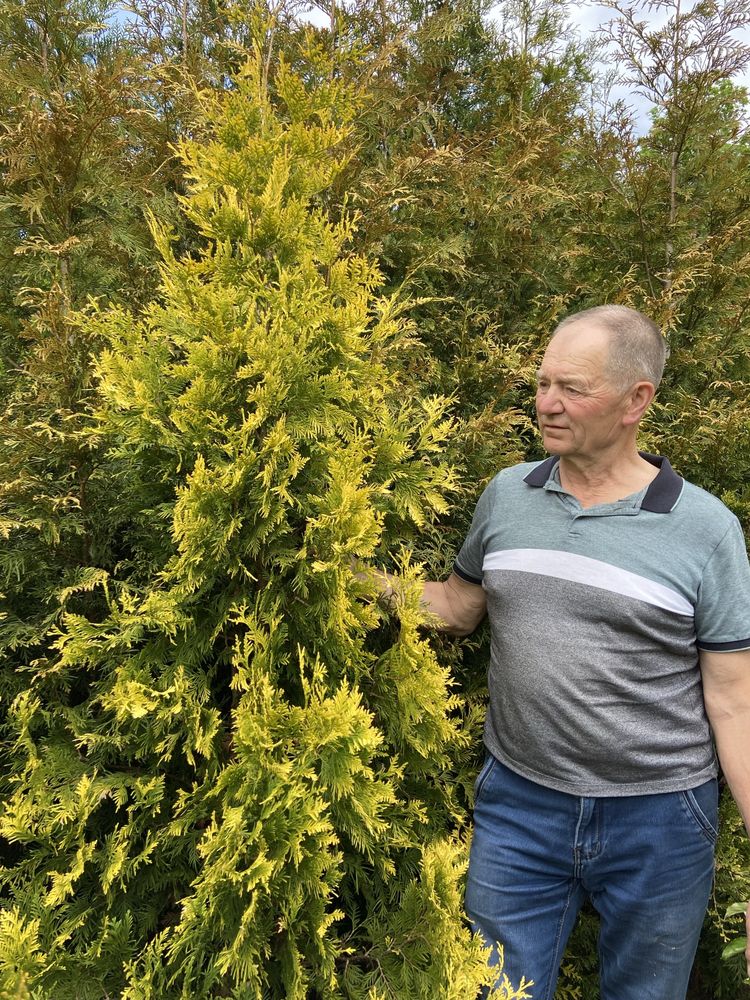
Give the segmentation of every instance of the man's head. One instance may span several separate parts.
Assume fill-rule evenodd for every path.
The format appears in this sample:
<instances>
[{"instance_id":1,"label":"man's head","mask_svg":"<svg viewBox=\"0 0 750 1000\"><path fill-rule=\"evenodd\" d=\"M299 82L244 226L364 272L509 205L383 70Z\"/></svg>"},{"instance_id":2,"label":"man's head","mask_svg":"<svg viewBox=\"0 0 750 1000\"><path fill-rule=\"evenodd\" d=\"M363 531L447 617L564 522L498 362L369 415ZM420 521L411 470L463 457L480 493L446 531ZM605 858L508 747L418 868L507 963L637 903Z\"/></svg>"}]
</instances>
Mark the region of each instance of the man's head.
<instances>
[{"instance_id":1,"label":"man's head","mask_svg":"<svg viewBox=\"0 0 750 1000\"><path fill-rule=\"evenodd\" d=\"M669 353L668 346L658 326L647 316L628 307L613 304L594 307L571 315L561 321L553 333L553 338L560 332L571 325L585 322L594 324L608 334L609 351L607 361L607 373L614 384L623 389L638 381L645 380L651 382L655 390L658 388Z\"/></svg>"},{"instance_id":2,"label":"man's head","mask_svg":"<svg viewBox=\"0 0 750 1000\"><path fill-rule=\"evenodd\" d=\"M545 446L550 452L594 462L613 449L634 447L638 423L652 399L662 371L666 352L658 327L638 312L618 306L604 306L567 317L556 329L547 348L538 374L537 411Z\"/></svg>"}]
</instances>

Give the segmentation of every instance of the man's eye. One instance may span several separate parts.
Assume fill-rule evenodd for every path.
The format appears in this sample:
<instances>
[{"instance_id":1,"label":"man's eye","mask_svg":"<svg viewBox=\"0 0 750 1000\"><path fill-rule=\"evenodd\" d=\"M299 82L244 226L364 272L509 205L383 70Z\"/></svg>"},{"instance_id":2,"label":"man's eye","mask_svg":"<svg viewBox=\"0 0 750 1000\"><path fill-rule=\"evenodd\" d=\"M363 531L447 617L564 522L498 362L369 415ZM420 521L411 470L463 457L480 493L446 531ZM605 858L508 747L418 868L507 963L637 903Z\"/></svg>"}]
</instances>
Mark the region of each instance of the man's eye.
<instances>
[{"instance_id":1,"label":"man's eye","mask_svg":"<svg viewBox=\"0 0 750 1000\"><path fill-rule=\"evenodd\" d=\"M573 396L578 396L582 394L580 390L570 386L566 387L566 394Z\"/></svg>"}]
</instances>

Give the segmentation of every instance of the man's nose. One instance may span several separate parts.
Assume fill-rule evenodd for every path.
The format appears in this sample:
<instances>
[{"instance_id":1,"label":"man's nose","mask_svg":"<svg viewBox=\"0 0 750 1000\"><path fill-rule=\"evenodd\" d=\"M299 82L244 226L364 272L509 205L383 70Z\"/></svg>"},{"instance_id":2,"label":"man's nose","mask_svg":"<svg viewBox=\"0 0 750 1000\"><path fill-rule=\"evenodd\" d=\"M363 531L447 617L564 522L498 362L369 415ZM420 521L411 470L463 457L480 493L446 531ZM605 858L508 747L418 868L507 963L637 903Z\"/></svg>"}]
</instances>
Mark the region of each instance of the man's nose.
<instances>
[{"instance_id":1,"label":"man's nose","mask_svg":"<svg viewBox=\"0 0 750 1000\"><path fill-rule=\"evenodd\" d=\"M558 413L562 411L562 401L560 393L553 387L548 387L543 390L537 390L536 405L538 413Z\"/></svg>"}]
</instances>

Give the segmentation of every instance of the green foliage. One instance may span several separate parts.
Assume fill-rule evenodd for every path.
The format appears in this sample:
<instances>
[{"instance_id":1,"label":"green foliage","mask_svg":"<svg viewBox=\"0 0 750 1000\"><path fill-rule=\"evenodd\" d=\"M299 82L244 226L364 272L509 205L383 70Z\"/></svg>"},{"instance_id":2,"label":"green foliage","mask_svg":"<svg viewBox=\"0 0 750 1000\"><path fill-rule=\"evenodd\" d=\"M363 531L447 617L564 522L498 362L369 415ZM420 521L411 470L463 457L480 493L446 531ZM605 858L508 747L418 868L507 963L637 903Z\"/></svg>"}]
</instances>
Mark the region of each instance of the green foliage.
<instances>
[{"instance_id":1,"label":"green foliage","mask_svg":"<svg viewBox=\"0 0 750 1000\"><path fill-rule=\"evenodd\" d=\"M3 43L0 61L0 89L7 104L0 134L2 254L13 275L13 284L26 308L44 303L55 285L66 306L81 304L90 295L120 296L127 287L129 301L138 301L150 284L151 243L141 210L147 197L154 193L139 166L138 133L146 117L135 55L121 42L103 34L103 22L111 10L102 2L61 3L46 0L30 4L4 2L0 7L0 33Z\"/></svg>"},{"instance_id":2,"label":"green foliage","mask_svg":"<svg viewBox=\"0 0 750 1000\"><path fill-rule=\"evenodd\" d=\"M111 503L95 474L100 459L89 438L81 435L86 398L91 390L91 358L100 345L76 320L74 309L92 296L138 303L154 283L153 242L142 212L146 199L169 218L170 193L153 187L147 171L141 169L142 136L138 130L147 117L135 57L119 39L104 32L108 6L96 2L62 3L47 1L29 4L0 4L0 89L5 99L0 134L0 252L8 294L2 291L0 346L0 453L3 471L0 487L0 532L4 540L0 569L0 588L4 596L0 644L9 666L0 680L0 691L7 702L28 683L25 671L36 656L44 659L55 623L70 601L84 608L101 608L87 569L107 563L111 542L106 512Z\"/></svg>"}]
</instances>

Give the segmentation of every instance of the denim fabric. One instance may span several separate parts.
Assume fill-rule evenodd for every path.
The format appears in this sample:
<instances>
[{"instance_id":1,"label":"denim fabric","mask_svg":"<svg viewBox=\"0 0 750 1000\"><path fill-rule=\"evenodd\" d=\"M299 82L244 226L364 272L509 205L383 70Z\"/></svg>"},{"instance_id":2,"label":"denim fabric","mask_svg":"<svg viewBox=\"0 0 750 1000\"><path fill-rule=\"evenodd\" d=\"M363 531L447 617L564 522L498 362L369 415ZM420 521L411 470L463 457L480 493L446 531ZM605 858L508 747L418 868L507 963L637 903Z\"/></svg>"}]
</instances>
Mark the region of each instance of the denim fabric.
<instances>
[{"instance_id":1,"label":"denim fabric","mask_svg":"<svg viewBox=\"0 0 750 1000\"><path fill-rule=\"evenodd\" d=\"M715 778L689 791L618 797L583 798L541 786L519 776L489 754L475 785L475 824L467 883L466 910L471 922L489 944L499 941L504 947L504 970L514 984L524 976L535 981L530 990L534 1000L552 1000L564 948L583 900L589 896L601 919L599 951L602 1000L684 1000L698 939L712 884L718 816L718 786Z\"/></svg>"}]
</instances>

